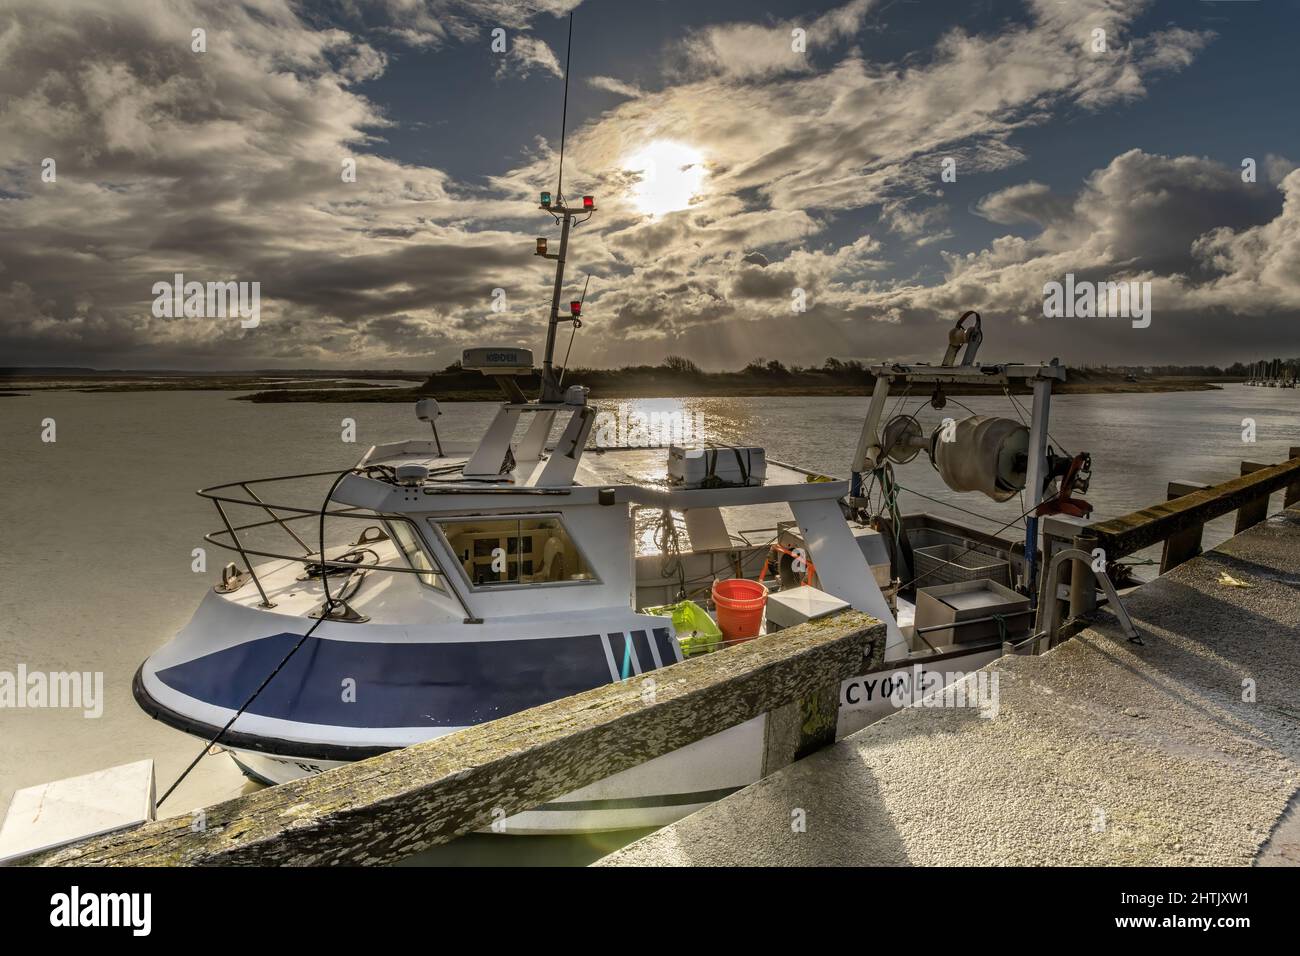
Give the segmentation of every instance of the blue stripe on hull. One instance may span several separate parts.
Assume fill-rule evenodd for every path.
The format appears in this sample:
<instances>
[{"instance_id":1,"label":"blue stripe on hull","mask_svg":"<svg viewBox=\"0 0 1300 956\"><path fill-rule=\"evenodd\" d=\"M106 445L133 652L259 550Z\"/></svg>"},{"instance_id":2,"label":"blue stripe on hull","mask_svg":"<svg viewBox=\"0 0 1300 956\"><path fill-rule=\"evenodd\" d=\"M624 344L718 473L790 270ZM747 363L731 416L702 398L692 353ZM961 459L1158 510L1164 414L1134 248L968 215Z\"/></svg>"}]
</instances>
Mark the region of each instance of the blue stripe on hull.
<instances>
[{"instance_id":1,"label":"blue stripe on hull","mask_svg":"<svg viewBox=\"0 0 1300 956\"><path fill-rule=\"evenodd\" d=\"M483 722L609 683L610 673L599 634L544 639L433 644L366 643L309 638L247 710L264 717L321 725L352 727L464 726ZM281 633L222 650L157 672L158 679L180 694L236 711L299 640L299 634ZM642 672L656 667L643 632L634 632L633 643ZM673 644L666 631L655 630L661 651ZM355 681L355 702L345 702L345 680ZM617 641L618 665L622 665L623 641ZM675 663L675 654L663 662Z\"/></svg>"},{"instance_id":2,"label":"blue stripe on hull","mask_svg":"<svg viewBox=\"0 0 1300 956\"><path fill-rule=\"evenodd\" d=\"M659 652L663 667L683 660L680 647L670 634L667 628L654 628L653 633L654 640Z\"/></svg>"}]
</instances>

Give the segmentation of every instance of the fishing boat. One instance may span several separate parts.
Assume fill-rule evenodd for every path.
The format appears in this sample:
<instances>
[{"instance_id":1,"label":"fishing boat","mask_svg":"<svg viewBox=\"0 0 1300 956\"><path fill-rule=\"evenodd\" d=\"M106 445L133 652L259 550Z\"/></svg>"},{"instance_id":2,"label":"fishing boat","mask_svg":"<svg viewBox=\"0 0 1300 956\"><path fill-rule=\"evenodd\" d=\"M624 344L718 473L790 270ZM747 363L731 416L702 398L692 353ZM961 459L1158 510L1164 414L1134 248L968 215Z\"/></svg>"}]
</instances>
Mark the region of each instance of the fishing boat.
<instances>
[{"instance_id":1,"label":"fishing boat","mask_svg":"<svg viewBox=\"0 0 1300 956\"><path fill-rule=\"evenodd\" d=\"M274 785L451 733L611 682L642 680L697 654L728 653L728 645L852 608L885 622L887 639L841 688L836 733L843 737L902 706L923 702L1004 653L1055 628L1058 560L1079 551L1039 545L1039 519L1066 521L1065 531L1042 541L1069 541L1069 521L1087 513L1088 455L1057 455L1046 432L1052 390L1067 374L1061 364L977 364L983 334L974 311L957 319L940 363L874 365L875 388L844 479L773 459L762 444L718 445L680 433L654 443L597 427L600 410L554 361L559 327L580 328L584 295L561 309L571 229L597 213L594 196L563 197L563 132L557 189L539 194L539 208L561 230L557 250L538 237L534 254L556 264L542 363L522 344L467 349L461 365L495 380L505 398L476 444L443 444L437 426L443 411L432 397L418 401L415 415L430 428L424 437L376 445L348 469L233 481L201 490L222 522L205 540L236 553L181 632L141 663L132 688L147 714L228 752L246 776ZM761 777L769 715L765 714L493 824L494 833L567 833L663 826ZM918 458L929 461L950 489L1003 502L1022 495L1027 510L994 532L933 515L900 513L894 470ZM914 389L940 414L948 394L970 386L1032 391L1029 419L973 415L922 426L919 408L899 411ZM1016 523L1024 528L1020 540L999 536Z\"/></svg>"},{"instance_id":2,"label":"fishing boat","mask_svg":"<svg viewBox=\"0 0 1300 956\"><path fill-rule=\"evenodd\" d=\"M571 225L596 213L595 199L542 195L540 206L561 228L558 253L540 239L535 253L557 262L541 372L528 348L513 346L466 349L461 365L494 379L505 397L478 443L460 448L441 442L437 401L424 398L415 409L431 435L372 447L348 470L233 481L198 492L215 505L222 524L206 540L236 552L185 628L143 662L134 679L134 697L149 715L226 750L248 777L273 785L456 731L610 682L642 679L695 653L724 653L731 636L707 641L709 626L685 628L676 615L688 603L714 620L724 611L719 584L760 581L764 609L752 631L764 634L849 607L869 614L888 626L883 654L841 688L838 734L845 735L966 675L1032 635L1039 552L1036 522L1045 514L1084 514L1089 458L1057 456L1046 441L1051 388L1066 377L1061 365L978 365L979 316L968 312L957 321L940 364L873 366L876 383L846 480L769 458L761 445L608 446L592 440L599 409L553 362L558 326L581 323L581 299L560 310ZM661 826L760 778L768 715L761 716L497 823L497 833L566 833ZM899 514L893 470L926 457L951 489L1000 500L1030 494L1019 542L928 514ZM986 416L944 419L928 433L914 414L884 415L892 389L925 389L931 408L942 409L946 389L974 382L1033 390L1031 422ZM531 399L520 385L536 376L541 388Z\"/></svg>"}]
</instances>

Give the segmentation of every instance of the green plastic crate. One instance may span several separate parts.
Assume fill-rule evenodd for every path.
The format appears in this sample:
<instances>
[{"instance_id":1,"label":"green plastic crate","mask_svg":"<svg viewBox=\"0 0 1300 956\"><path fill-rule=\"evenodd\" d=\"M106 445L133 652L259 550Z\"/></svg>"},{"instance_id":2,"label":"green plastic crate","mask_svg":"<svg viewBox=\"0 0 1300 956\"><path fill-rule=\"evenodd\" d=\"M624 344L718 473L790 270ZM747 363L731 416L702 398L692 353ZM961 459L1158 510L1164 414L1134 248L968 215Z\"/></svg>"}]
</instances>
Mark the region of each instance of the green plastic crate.
<instances>
[{"instance_id":1,"label":"green plastic crate","mask_svg":"<svg viewBox=\"0 0 1300 956\"><path fill-rule=\"evenodd\" d=\"M692 601L687 600L674 604L644 609L644 613L671 617L676 635L684 656L688 657L696 654L712 652L722 646L722 633L704 608Z\"/></svg>"}]
</instances>

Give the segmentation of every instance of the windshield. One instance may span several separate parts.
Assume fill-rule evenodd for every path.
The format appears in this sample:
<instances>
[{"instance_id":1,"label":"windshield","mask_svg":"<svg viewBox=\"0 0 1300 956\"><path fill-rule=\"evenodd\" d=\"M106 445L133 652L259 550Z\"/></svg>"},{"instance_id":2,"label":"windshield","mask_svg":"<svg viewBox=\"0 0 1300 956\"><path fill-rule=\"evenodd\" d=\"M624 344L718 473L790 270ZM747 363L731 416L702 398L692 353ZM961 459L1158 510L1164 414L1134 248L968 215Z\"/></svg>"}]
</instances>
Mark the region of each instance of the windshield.
<instances>
[{"instance_id":1,"label":"windshield","mask_svg":"<svg viewBox=\"0 0 1300 956\"><path fill-rule=\"evenodd\" d=\"M393 540L411 567L424 573L417 575L421 582L430 587L441 588L441 583L437 568L428 555L413 525L404 519L389 519L387 523Z\"/></svg>"}]
</instances>

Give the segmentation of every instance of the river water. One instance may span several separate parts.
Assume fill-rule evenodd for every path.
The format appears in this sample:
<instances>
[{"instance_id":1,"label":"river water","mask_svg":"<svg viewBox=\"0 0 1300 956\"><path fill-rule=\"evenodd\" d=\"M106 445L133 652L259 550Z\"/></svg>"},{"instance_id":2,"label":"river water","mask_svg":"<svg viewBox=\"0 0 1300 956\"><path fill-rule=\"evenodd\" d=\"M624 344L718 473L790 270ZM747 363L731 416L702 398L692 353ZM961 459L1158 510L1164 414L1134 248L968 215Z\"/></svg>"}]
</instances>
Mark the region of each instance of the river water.
<instances>
[{"instance_id":1,"label":"river water","mask_svg":"<svg viewBox=\"0 0 1300 956\"><path fill-rule=\"evenodd\" d=\"M199 743L144 716L131 698L130 681L141 660L183 626L228 555L210 547L207 574L191 571L191 553L219 523L211 504L192 494L199 487L239 479L346 468L369 444L429 435L405 404L255 404L234 400L231 392L82 393L53 390L0 399L0 530L0 670L104 672L103 715L89 719L78 709L0 709L0 808L22 787L152 756L161 793L194 757ZM1057 450L1092 452L1094 477L1089 494L1097 518L1116 516L1163 499L1167 483L1174 478L1214 483L1237 475L1240 460L1279 461L1300 441L1300 391L1228 386L1219 391L1061 396L1054 399L1051 432ZM764 445L770 457L839 476L845 475L867 405L867 398L780 398L650 400L615 403L645 411L682 411L703 422L707 439ZM442 863L586 863L637 835L586 838L469 837L422 857ZM227 757L204 759L163 808L168 815L212 803L250 789ZM903 487L979 513L990 531L1022 512L1018 499L1000 504L947 491L923 456L896 471ZM444 441L474 442L493 413L490 403L445 404L440 429ZM925 407L917 414L928 427L942 415L963 416L958 402L979 413L1016 414L1003 398L961 398L940 413ZM900 506L972 519L948 507L904 493ZM1231 534L1230 516L1206 527L1207 548ZM356 420L355 444L340 440L345 417ZM1253 419L1256 442L1243 442L1243 419ZM45 419L54 419L55 442L42 441ZM909 398L903 408L910 412L924 399Z\"/></svg>"}]
</instances>

